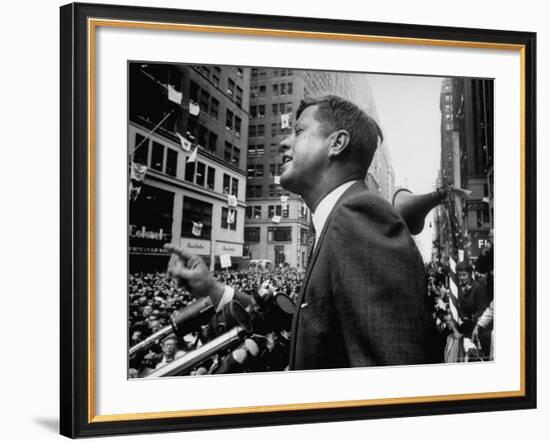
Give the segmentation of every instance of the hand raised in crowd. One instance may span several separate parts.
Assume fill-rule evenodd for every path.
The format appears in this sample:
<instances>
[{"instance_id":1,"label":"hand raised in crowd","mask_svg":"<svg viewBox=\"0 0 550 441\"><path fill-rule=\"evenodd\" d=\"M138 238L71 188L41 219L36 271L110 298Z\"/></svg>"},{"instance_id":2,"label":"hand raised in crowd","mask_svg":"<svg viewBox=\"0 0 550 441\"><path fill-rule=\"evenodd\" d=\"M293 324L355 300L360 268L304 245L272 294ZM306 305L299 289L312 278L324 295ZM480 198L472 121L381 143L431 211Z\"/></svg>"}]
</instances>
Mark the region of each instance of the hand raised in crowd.
<instances>
[{"instance_id":1,"label":"hand raised in crowd","mask_svg":"<svg viewBox=\"0 0 550 441\"><path fill-rule=\"evenodd\" d=\"M175 278L178 287L183 286L196 298L210 296L215 306L224 294L224 285L217 280L212 274L201 257L190 253L172 244L165 244L164 248L172 252L172 256L170 260L168 270L169 274Z\"/></svg>"}]
</instances>

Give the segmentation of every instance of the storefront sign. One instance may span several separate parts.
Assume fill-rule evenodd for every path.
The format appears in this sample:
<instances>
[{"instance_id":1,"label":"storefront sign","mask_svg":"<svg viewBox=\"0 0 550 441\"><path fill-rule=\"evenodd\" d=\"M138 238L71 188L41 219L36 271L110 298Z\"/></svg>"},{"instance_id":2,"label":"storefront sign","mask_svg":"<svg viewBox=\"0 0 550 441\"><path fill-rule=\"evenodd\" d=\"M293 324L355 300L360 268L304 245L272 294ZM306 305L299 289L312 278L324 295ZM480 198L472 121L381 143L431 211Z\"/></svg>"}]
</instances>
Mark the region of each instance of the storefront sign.
<instances>
[{"instance_id":1,"label":"storefront sign","mask_svg":"<svg viewBox=\"0 0 550 441\"><path fill-rule=\"evenodd\" d=\"M229 255L233 257L241 257L243 254L243 244L238 244L223 242L216 242L215 247L215 254L218 256L225 255Z\"/></svg>"},{"instance_id":2,"label":"storefront sign","mask_svg":"<svg viewBox=\"0 0 550 441\"><path fill-rule=\"evenodd\" d=\"M207 240L203 240L186 238L182 238L180 244L183 249L198 255L210 255L211 246L211 242Z\"/></svg>"}]
</instances>

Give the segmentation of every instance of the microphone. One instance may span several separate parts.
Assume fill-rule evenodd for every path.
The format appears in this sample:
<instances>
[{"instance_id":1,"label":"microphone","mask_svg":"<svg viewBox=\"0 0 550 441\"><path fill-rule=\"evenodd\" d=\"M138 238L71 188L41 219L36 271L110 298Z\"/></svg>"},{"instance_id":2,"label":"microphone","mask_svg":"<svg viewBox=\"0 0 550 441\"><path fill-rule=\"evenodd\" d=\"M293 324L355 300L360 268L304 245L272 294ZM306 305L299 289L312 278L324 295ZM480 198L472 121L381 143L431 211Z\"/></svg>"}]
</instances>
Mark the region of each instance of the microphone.
<instances>
[{"instance_id":1,"label":"microphone","mask_svg":"<svg viewBox=\"0 0 550 441\"><path fill-rule=\"evenodd\" d=\"M130 348L129 353L130 356L143 349L152 345L157 341L174 332L177 337L182 338L190 332L194 331L207 322L214 315L215 311L213 304L210 297L204 297L193 302L184 308L173 314L170 318L170 325L166 326L137 344Z\"/></svg>"},{"instance_id":2,"label":"microphone","mask_svg":"<svg viewBox=\"0 0 550 441\"><path fill-rule=\"evenodd\" d=\"M259 348L255 341L251 339L246 339L244 343L241 346L225 357L217 369L212 374L222 374L242 372L250 355L255 358L259 353Z\"/></svg>"}]
</instances>

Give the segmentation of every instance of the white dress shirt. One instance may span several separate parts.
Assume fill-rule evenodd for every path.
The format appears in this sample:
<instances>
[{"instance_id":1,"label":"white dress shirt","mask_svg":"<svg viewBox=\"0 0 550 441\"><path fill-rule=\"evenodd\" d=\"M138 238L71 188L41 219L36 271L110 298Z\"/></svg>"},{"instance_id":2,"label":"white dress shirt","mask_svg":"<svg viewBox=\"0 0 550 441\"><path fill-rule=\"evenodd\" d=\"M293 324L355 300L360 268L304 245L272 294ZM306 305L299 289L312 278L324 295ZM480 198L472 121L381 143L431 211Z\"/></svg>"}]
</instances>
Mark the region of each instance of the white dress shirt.
<instances>
[{"instance_id":1,"label":"white dress shirt","mask_svg":"<svg viewBox=\"0 0 550 441\"><path fill-rule=\"evenodd\" d=\"M354 181L349 181L339 186L324 197L318 205L314 213L312 213L312 219L315 230L315 247L316 247L320 236L324 226L337 201L348 188L359 180L352 180Z\"/></svg>"}]
</instances>

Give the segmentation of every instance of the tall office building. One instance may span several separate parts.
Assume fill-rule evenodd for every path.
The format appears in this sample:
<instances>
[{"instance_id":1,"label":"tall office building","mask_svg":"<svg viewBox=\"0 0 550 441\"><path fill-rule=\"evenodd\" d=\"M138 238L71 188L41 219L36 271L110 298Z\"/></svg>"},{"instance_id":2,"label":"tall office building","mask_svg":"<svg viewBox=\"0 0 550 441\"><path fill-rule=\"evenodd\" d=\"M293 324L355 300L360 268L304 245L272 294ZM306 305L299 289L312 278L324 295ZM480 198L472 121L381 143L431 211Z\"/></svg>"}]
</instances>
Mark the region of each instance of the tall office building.
<instances>
[{"instance_id":1,"label":"tall office building","mask_svg":"<svg viewBox=\"0 0 550 441\"><path fill-rule=\"evenodd\" d=\"M494 149L493 132L493 80L462 78L444 79L442 86L440 104L442 117L441 126L441 163L437 186L445 183L468 190L472 193L464 200L455 195L454 206L458 223L458 228L450 222L448 208L438 207L435 217L437 230L436 246L443 257L453 254L452 246L464 249L466 258L475 259L485 244L489 233L494 224L493 213L493 153Z\"/></svg>"},{"instance_id":2,"label":"tall office building","mask_svg":"<svg viewBox=\"0 0 550 441\"><path fill-rule=\"evenodd\" d=\"M284 190L278 183L282 163L278 146L283 139L291 134L296 118L296 110L304 97L336 94L351 100L376 119L375 107L366 75L334 72L297 70L282 68L253 68L251 73L250 94L250 115L246 197L245 252L252 259L268 259L277 264L287 264L293 267L306 267L311 241L310 227L311 214L301 198ZM370 189L390 200L394 187L394 177L385 143L381 143L365 180Z\"/></svg>"},{"instance_id":3,"label":"tall office building","mask_svg":"<svg viewBox=\"0 0 550 441\"><path fill-rule=\"evenodd\" d=\"M219 267L221 255L229 255L234 268L239 267L242 257L244 224L250 68L216 66L143 63L129 63L129 163L145 165L147 170L138 196L129 202L129 247L131 272L165 270L168 256L161 246L170 241L203 257L212 269ZM236 196L236 202L227 195Z\"/></svg>"}]
</instances>

